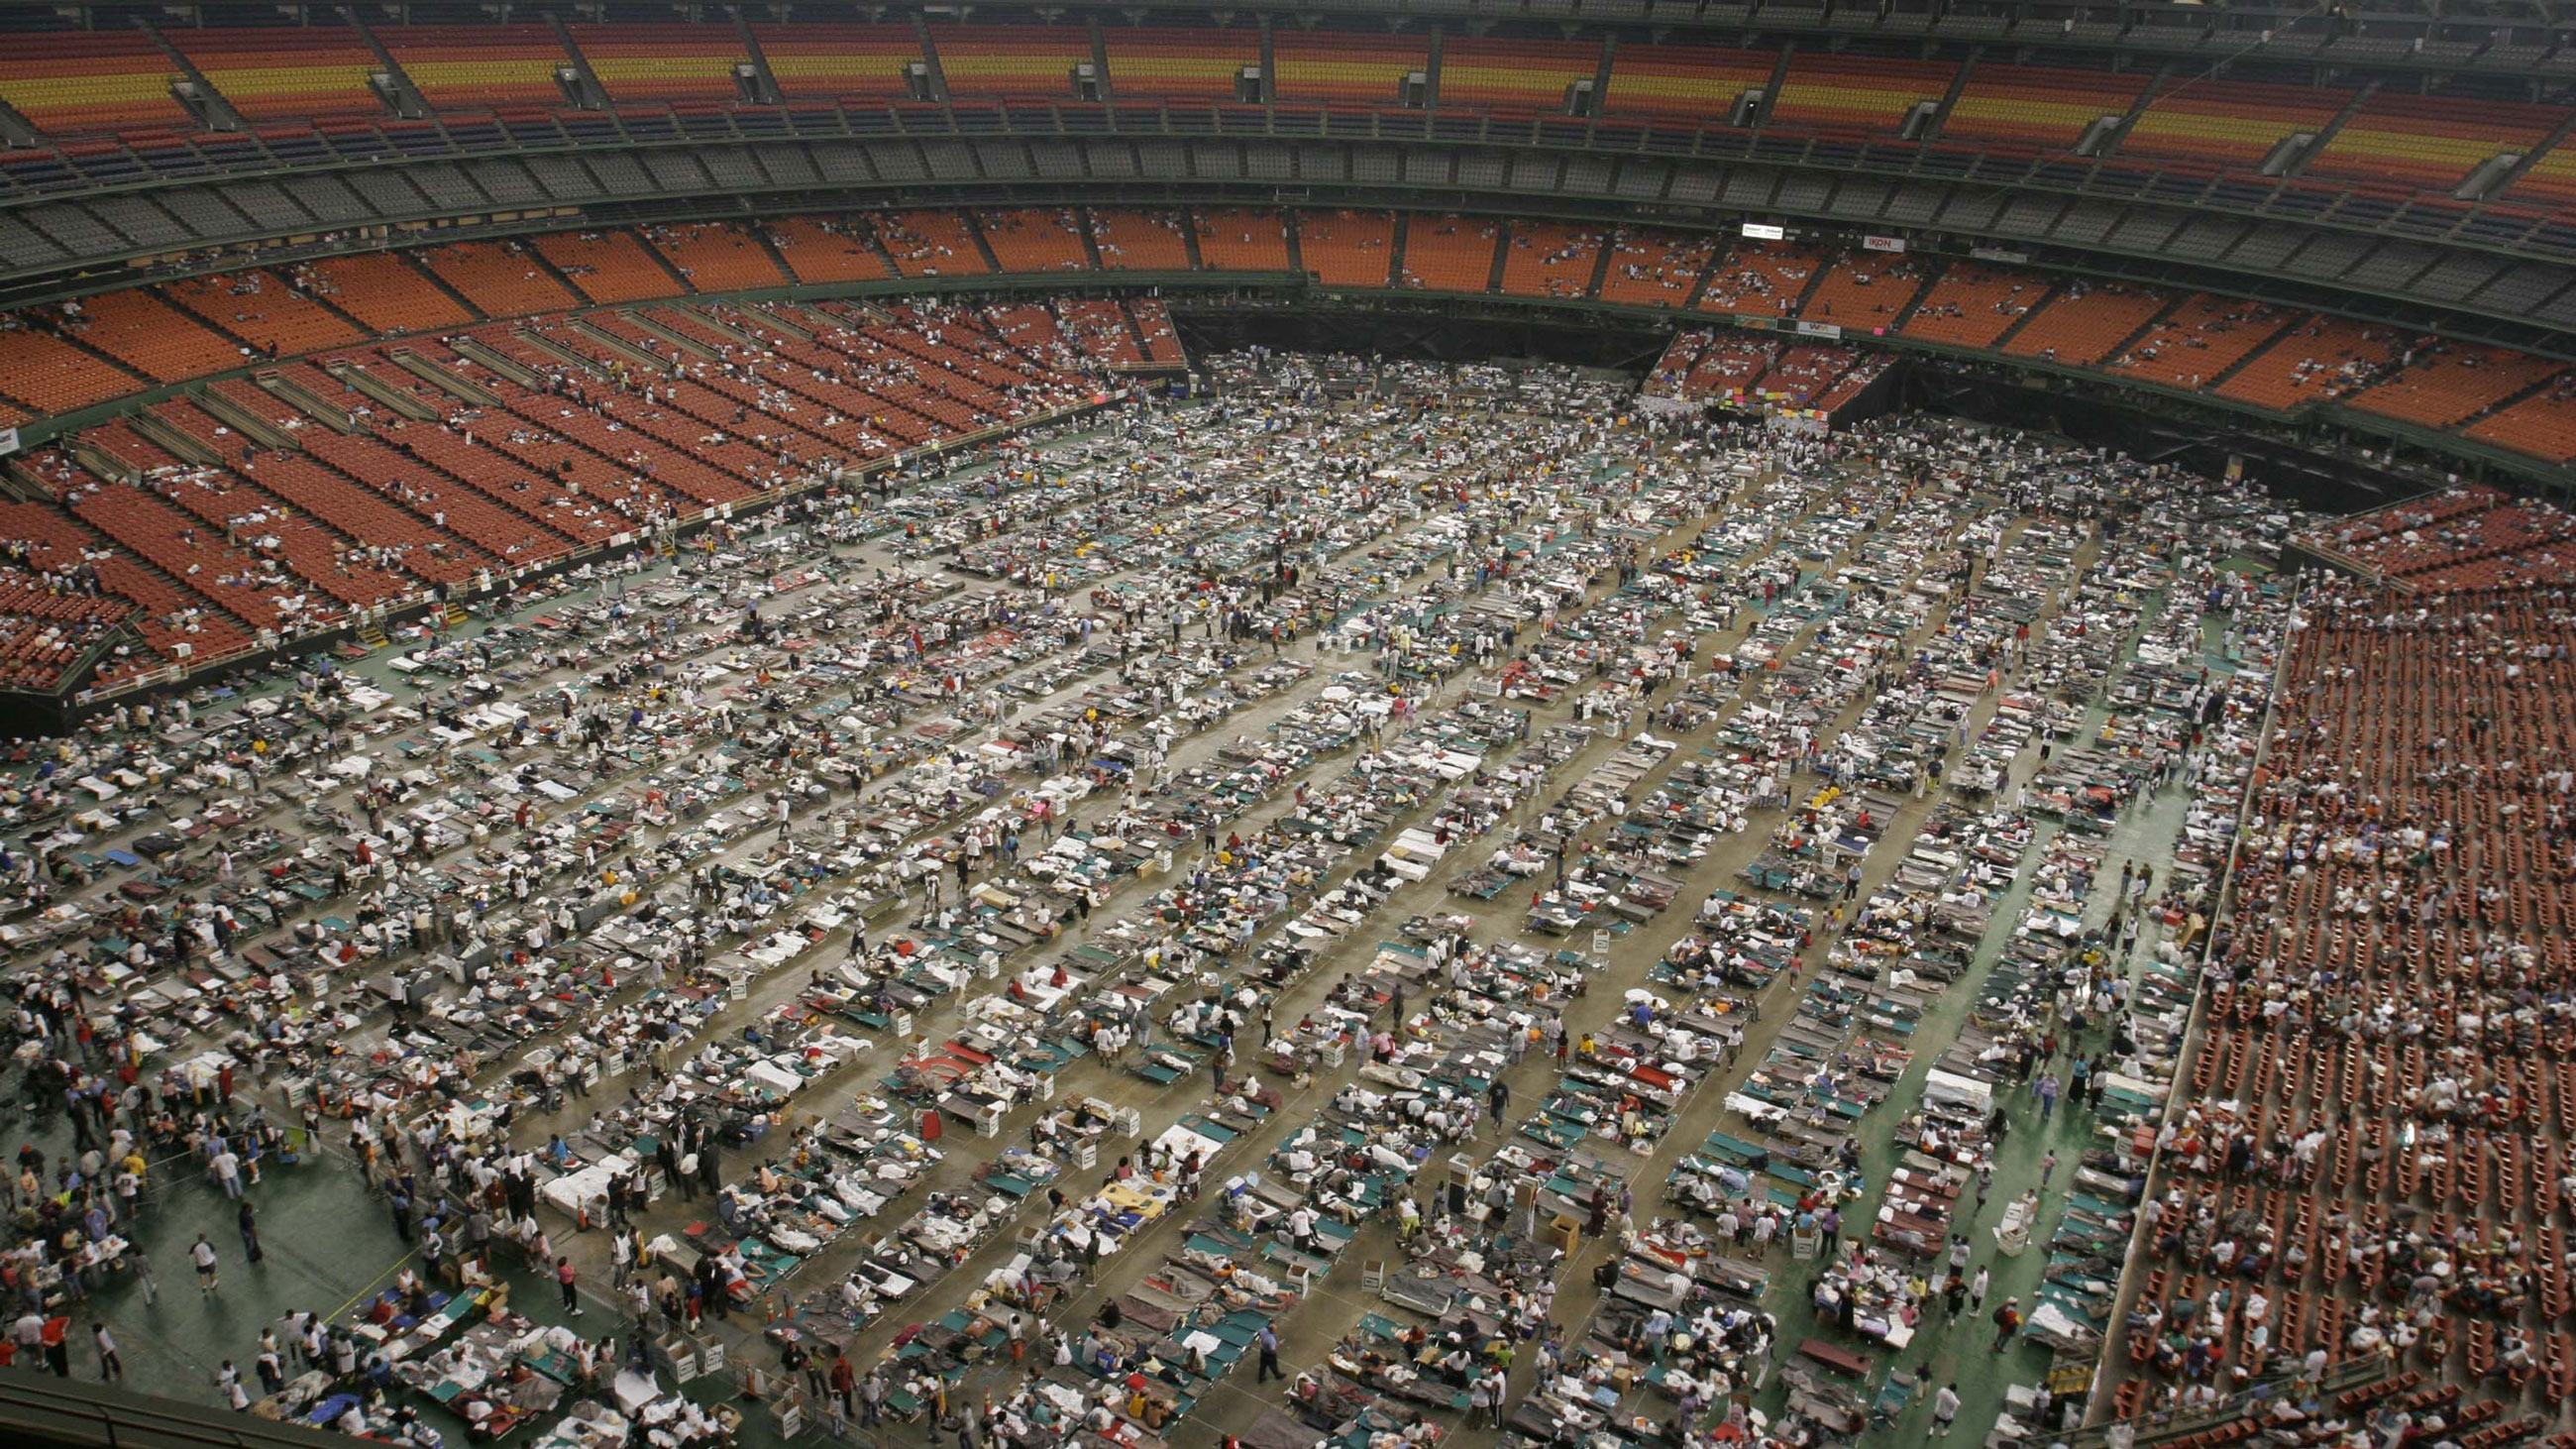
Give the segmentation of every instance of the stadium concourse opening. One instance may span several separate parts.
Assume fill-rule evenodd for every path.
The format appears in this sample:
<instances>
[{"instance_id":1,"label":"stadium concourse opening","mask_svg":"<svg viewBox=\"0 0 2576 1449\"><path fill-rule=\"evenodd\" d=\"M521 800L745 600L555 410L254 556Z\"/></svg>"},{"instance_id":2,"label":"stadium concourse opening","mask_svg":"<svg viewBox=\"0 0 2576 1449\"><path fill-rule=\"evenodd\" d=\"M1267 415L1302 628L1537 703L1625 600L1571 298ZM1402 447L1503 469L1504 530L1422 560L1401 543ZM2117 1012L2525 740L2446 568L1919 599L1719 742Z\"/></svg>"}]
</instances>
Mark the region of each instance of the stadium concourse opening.
<instances>
[{"instance_id":1,"label":"stadium concourse opening","mask_svg":"<svg viewBox=\"0 0 2576 1449\"><path fill-rule=\"evenodd\" d=\"M2567 1203L2576 1186L2570 569L2576 569L2576 187L2565 0L2513 17L2199 7L1535 5L1223 8L74 3L0 10L0 745L0 1103L0 1439L685 1449L854 1441L982 1449L1878 1449L1938 1437L2080 1449L2576 1449Z\"/></svg>"}]
</instances>

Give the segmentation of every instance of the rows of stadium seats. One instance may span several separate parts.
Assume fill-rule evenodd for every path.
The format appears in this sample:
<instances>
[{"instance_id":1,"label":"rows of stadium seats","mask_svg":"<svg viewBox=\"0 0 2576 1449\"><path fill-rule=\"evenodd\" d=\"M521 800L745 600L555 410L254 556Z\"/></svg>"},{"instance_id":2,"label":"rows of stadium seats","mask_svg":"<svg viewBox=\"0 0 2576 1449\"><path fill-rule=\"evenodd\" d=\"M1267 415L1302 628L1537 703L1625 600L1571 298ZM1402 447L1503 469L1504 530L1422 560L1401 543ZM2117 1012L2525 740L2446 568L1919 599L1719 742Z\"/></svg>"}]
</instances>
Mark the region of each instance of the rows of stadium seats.
<instances>
[{"instance_id":1,"label":"rows of stadium seats","mask_svg":"<svg viewBox=\"0 0 2576 1449\"><path fill-rule=\"evenodd\" d=\"M2305 546L2428 594L2459 590L2563 585L2576 574L2576 517L2553 505L2514 498L2486 484L2462 484L2343 517L2311 531L2300 540Z\"/></svg>"},{"instance_id":2,"label":"rows of stadium seats","mask_svg":"<svg viewBox=\"0 0 2576 1449\"><path fill-rule=\"evenodd\" d=\"M1511 226L1506 251L1502 290L1515 294L1559 298L1582 298L1589 294L1600 259L1603 237L1598 231L1559 223L1515 221Z\"/></svg>"},{"instance_id":3,"label":"rows of stadium seats","mask_svg":"<svg viewBox=\"0 0 2576 1449\"><path fill-rule=\"evenodd\" d=\"M2202 295L2189 298L2170 315L2152 325L2107 365L2111 372L2196 391L2262 347L2286 327L2292 315L2264 303Z\"/></svg>"},{"instance_id":4,"label":"rows of stadium seats","mask_svg":"<svg viewBox=\"0 0 2576 1449\"><path fill-rule=\"evenodd\" d=\"M182 170L205 164L187 153L231 146L257 165L263 143L307 149L354 125L370 150L448 145L433 126L395 120L366 84L379 62L353 27L170 30L170 40L255 127L257 137L204 134L168 93L177 65L144 33L113 30L18 36L0 68L0 97L60 141L111 135L169 150ZM2289 134L2324 132L2355 98L2348 88L1977 62L1941 124L1940 139L2021 155L2068 146L2098 117L2125 115L2150 85L2159 88L2109 155L2206 169L2252 170ZM735 26L713 20L697 24L586 23L572 27L569 52L549 26L525 23L378 27L375 34L421 93L443 113L490 113L513 125L558 116L585 138L615 139L618 121L569 110L556 74L580 55L617 106L664 105L692 114L739 104L734 69L752 59ZM2555 129L2557 109L2473 97L2374 95L2308 164L2309 174L2386 188L2446 192L2492 156L2525 152ZM1801 51L1786 68L1764 124L1795 132L1894 139L1917 102L1943 100L1957 66L1951 62ZM1771 87L1780 57L1772 52L1643 43L1616 46L1598 111L1605 119L1725 127L1740 96ZM1078 24L938 24L929 36L950 95L963 102L1079 103L1074 71L1095 61L1088 28ZM882 103L907 97L906 66L928 59L913 26L759 23L760 56L789 102ZM1560 113L1568 86L1598 76L1605 51L1598 40L1514 39L1453 33L1441 47L1436 100L1445 111L1519 115ZM1260 59L1251 27L1194 29L1106 25L1101 32L1111 94L1122 99L1225 105L1234 102L1238 75ZM1298 33L1274 37L1272 84L1279 105L1397 107L1405 77L1434 69L1424 37ZM2563 147L2532 164L2510 198L2576 204L2576 155Z\"/></svg>"},{"instance_id":5,"label":"rows of stadium seats","mask_svg":"<svg viewBox=\"0 0 2576 1449\"><path fill-rule=\"evenodd\" d=\"M1410 214L1375 212L1065 208L967 214L945 209L881 215L634 227L356 255L104 294L67 309L34 309L0 325L0 420L78 411L160 385L396 335L437 336L494 319L790 286L983 273L1093 270L1171 270L1187 269L1193 249L1208 270L1283 273L1300 267L1334 288L1385 288L1399 253L1396 287L1466 293L1500 291L1549 298L1604 301L1817 323L2089 369L2281 411L2329 400L2545 460L2566 461L2576 408L2556 364L2486 349L2441 346L2344 321L2112 283L2056 279L2013 267L1780 242L1731 242L1634 226L1606 234L1567 224Z\"/></svg>"},{"instance_id":6,"label":"rows of stadium seats","mask_svg":"<svg viewBox=\"0 0 2576 1449\"><path fill-rule=\"evenodd\" d=\"M1826 259L1822 249L1801 243L1761 242L1738 246L1715 264L1698 303L1701 311L1761 316L1787 316L1795 314L1798 301Z\"/></svg>"},{"instance_id":7,"label":"rows of stadium seats","mask_svg":"<svg viewBox=\"0 0 2576 1449\"><path fill-rule=\"evenodd\" d=\"M2087 367L2099 364L2173 301L2171 294L2121 283L2075 280L2059 288L2001 348L2009 355Z\"/></svg>"},{"instance_id":8,"label":"rows of stadium seats","mask_svg":"<svg viewBox=\"0 0 2576 1449\"><path fill-rule=\"evenodd\" d=\"M1176 30L1105 27L1104 46L1115 91L1119 99L1157 99L1223 103L1236 100L1239 73L1259 64L1260 40L1257 29Z\"/></svg>"},{"instance_id":9,"label":"rows of stadium seats","mask_svg":"<svg viewBox=\"0 0 2576 1449\"><path fill-rule=\"evenodd\" d=\"M823 284L879 281L891 278L894 273L874 242L874 232L857 218L844 222L797 216L762 223L772 246L801 284Z\"/></svg>"},{"instance_id":10,"label":"rows of stadium seats","mask_svg":"<svg viewBox=\"0 0 2576 1449\"><path fill-rule=\"evenodd\" d=\"M1090 263L1077 216L1069 209L1008 209L979 211L976 219L1001 272L1018 273L1089 269Z\"/></svg>"},{"instance_id":11,"label":"rows of stadium seats","mask_svg":"<svg viewBox=\"0 0 2576 1449\"><path fill-rule=\"evenodd\" d=\"M1575 82L1595 80L1603 52L1598 42L1525 41L1460 37L1443 45L1439 93L1442 105L1489 110L1503 114L1562 114L1566 89Z\"/></svg>"},{"instance_id":12,"label":"rows of stadium seats","mask_svg":"<svg viewBox=\"0 0 2576 1449\"><path fill-rule=\"evenodd\" d=\"M1401 286L1413 289L1458 292L1482 292L1489 288L1501 229L1491 220L1470 217L1415 215L1408 222L1403 253Z\"/></svg>"},{"instance_id":13,"label":"rows of stadium seats","mask_svg":"<svg viewBox=\"0 0 2576 1449\"><path fill-rule=\"evenodd\" d=\"M1146 212L1104 208L1090 209L1088 225L1102 267L1113 270L1183 271L1191 269L1186 216L1179 212ZM1268 270L1285 270L1284 256Z\"/></svg>"}]
</instances>

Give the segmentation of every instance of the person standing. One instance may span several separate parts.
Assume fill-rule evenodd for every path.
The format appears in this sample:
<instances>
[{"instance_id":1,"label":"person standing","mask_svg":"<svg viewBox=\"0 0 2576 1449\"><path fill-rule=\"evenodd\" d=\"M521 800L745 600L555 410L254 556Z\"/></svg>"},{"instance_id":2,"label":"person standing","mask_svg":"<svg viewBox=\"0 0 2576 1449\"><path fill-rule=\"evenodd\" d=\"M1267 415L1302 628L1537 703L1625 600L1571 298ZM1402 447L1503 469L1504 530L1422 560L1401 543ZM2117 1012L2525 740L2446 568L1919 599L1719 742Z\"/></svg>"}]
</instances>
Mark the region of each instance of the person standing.
<instances>
[{"instance_id":1,"label":"person standing","mask_svg":"<svg viewBox=\"0 0 2576 1449\"><path fill-rule=\"evenodd\" d=\"M254 1204L246 1199L239 1204L237 1219L248 1262L256 1265L264 1260L264 1254L258 1234Z\"/></svg>"},{"instance_id":2,"label":"person standing","mask_svg":"<svg viewBox=\"0 0 2576 1449\"><path fill-rule=\"evenodd\" d=\"M239 1158L228 1143L220 1144L209 1162L209 1168L218 1186L228 1197L239 1199L242 1195Z\"/></svg>"},{"instance_id":3,"label":"person standing","mask_svg":"<svg viewBox=\"0 0 2576 1449\"><path fill-rule=\"evenodd\" d=\"M1256 1343L1259 1354L1259 1366L1256 1385L1275 1379L1284 1379L1278 1360L1278 1340L1273 1326L1266 1321L1256 1334Z\"/></svg>"},{"instance_id":4,"label":"person standing","mask_svg":"<svg viewBox=\"0 0 2576 1449\"><path fill-rule=\"evenodd\" d=\"M1982 1305L1990 1284L1990 1271L1988 1267L1980 1265L1969 1286L1970 1312L1982 1311Z\"/></svg>"},{"instance_id":5,"label":"person standing","mask_svg":"<svg viewBox=\"0 0 2576 1449\"><path fill-rule=\"evenodd\" d=\"M93 1335L100 1361L102 1380L109 1382L121 1382L124 1377L124 1368L116 1342L103 1322L93 1322Z\"/></svg>"},{"instance_id":6,"label":"person standing","mask_svg":"<svg viewBox=\"0 0 2576 1449\"><path fill-rule=\"evenodd\" d=\"M202 1296L210 1295L219 1289L218 1257L206 1236L201 1233L188 1251L195 1266Z\"/></svg>"},{"instance_id":7,"label":"person standing","mask_svg":"<svg viewBox=\"0 0 2576 1449\"><path fill-rule=\"evenodd\" d=\"M554 1275L560 1288L563 1306L566 1312L573 1316L580 1316L583 1311L579 1305L576 1294L576 1272L568 1257L558 1256L555 1262Z\"/></svg>"},{"instance_id":8,"label":"person standing","mask_svg":"<svg viewBox=\"0 0 2576 1449\"><path fill-rule=\"evenodd\" d=\"M1993 1317L1997 1330L1992 1349L1999 1352L2005 1349L2015 1337L2022 1322L2017 1298L2010 1298L1996 1310Z\"/></svg>"}]
</instances>

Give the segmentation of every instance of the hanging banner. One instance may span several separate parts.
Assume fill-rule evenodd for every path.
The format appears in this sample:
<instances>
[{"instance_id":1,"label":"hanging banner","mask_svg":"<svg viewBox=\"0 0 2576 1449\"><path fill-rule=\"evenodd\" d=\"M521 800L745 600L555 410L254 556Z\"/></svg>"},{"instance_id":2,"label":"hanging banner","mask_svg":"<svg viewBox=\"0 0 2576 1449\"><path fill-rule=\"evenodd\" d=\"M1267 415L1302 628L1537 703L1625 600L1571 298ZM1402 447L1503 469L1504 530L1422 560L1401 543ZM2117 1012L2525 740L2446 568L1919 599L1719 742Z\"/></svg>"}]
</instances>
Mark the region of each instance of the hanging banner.
<instances>
[{"instance_id":1,"label":"hanging banner","mask_svg":"<svg viewBox=\"0 0 2576 1449\"><path fill-rule=\"evenodd\" d=\"M1786 231L1784 226L1752 222L1744 222L1741 229L1742 236L1749 239L1766 240L1785 240Z\"/></svg>"},{"instance_id":2,"label":"hanging banner","mask_svg":"<svg viewBox=\"0 0 2576 1449\"><path fill-rule=\"evenodd\" d=\"M1906 240L1897 237L1873 236L1864 235L1863 248L1869 251L1889 253L1904 253L1907 249Z\"/></svg>"}]
</instances>

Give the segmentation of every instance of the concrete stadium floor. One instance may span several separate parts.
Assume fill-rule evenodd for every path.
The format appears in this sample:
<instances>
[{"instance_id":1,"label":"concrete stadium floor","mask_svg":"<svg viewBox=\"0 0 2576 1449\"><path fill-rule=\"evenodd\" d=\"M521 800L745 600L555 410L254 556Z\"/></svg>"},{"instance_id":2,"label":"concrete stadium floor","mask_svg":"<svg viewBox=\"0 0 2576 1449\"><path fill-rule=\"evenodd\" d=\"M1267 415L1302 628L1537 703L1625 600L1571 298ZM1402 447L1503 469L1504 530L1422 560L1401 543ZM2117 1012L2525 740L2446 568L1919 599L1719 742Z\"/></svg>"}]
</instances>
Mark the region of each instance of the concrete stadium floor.
<instances>
[{"instance_id":1,"label":"concrete stadium floor","mask_svg":"<svg viewBox=\"0 0 2576 1449\"><path fill-rule=\"evenodd\" d=\"M102 1293L95 1307L122 1339L131 1387L212 1404L212 1374L227 1357L248 1373L260 1327L297 1308L336 1316L388 1281L407 1257L378 1198L363 1188L335 1142L297 1168L274 1167L250 1196L259 1208L266 1262L245 1265L231 1203L200 1179L156 1182L145 1222L161 1297L149 1306L131 1284ZM1926 1326L1902 1366L1929 1376L1904 1420L1865 1436L1872 1445L1903 1442L1926 1432L1930 1387L1955 1377L1967 1401L1961 1420L1975 1434L1992 1421L2008 1383L2036 1381L2046 1357L2025 1347L1987 1358L1991 1333L1979 1316L1950 1329ZM1755 827L1726 841L1681 876L1684 890L1664 915L1612 939L1608 966L1568 1014L1574 1032L1605 1021L1667 947L1690 930L1698 901L1761 851L1776 814L1757 811ZM1477 916L1479 940L1518 934L1521 898L1512 892L1485 903L1446 894L1446 883L1481 863L1484 851L1454 851L1429 880L1410 886L1276 1004L1280 1020L1296 1019L1410 914L1435 909ZM1716 1127L1744 1128L1723 1106L1726 1090L1757 1066L1812 972L1773 985L1738 1066L1701 1085L1654 1154L1634 1167L1639 1217L1655 1216L1672 1161ZM1391 1228L1373 1223L1284 1327L1283 1361L1313 1363L1373 1304L1360 1296L1356 1263L1400 1259ZM1917 1062L1894 1098L1862 1126L1868 1180L1882 1176L1894 1120L1972 1004L2000 941L1982 950L1975 971L1943 992L1916 1034ZM549 1229L582 1269L588 1312L567 1320L551 1283L510 1272L513 1310L594 1336L629 1326L597 1293L606 1289L605 1239L550 1220ZM2007 1098L2015 1116L1982 1229L2037 1176L2040 1155L2054 1146L2069 1171L2094 1128L2079 1111L2040 1126L2035 1103L2024 1093ZM1142 1111L1148 1137L1204 1100L1203 1078L1166 1090L1089 1058L1067 1071L1057 1093L1098 1097ZM1007 1229L959 1269L860 1338L863 1364L905 1324L935 1319L1014 1250ZM1168 1436L1174 1445L1198 1449L1246 1426L1279 1392L1236 1373ZM1100 1282L1059 1310L1058 1322L1080 1322L1176 1248L1187 1214L1166 1220L1106 1266ZM2112 838L2116 856L2166 867L2184 796L2177 790L2131 813ZM1271 1128L1227 1164L1232 1172L1258 1168L1272 1144L1326 1103L1352 1070L1288 1092ZM1788 1270L1785 1245L1775 1251L1773 1301L1783 1354L1808 1332L1807 1274ZM1575 1333L1595 1301L1588 1272L1615 1244L1588 1239L1562 1272L1556 1319ZM1999 1259L1981 1232L1977 1261L1996 1270L1988 1305L2036 1286L2052 1214L2022 1259ZM1255 734L1304 695L1294 690L1176 748L1176 772L1240 734ZM1864 895L1892 873L1937 797L1907 804L1869 860ZM873 1084L896 1060L891 1042L845 1070L801 1105L823 1111ZM711 1027L729 1033L804 988L804 972L791 969L761 983ZM987 1145L951 1132L933 1187L957 1187L1011 1135ZM202 1232L225 1258L221 1292L200 1298L184 1250ZM830 1245L780 1290L789 1295L835 1281L856 1248ZM1535 1055L1507 1076L1516 1108L1542 1099L1554 1065ZM56 1154L70 1144L60 1121L21 1117L9 1131ZM773 1364L775 1353L755 1342L759 1326L738 1317L725 1327L738 1358ZM1708 743L1715 724L1682 736L1682 747L1637 790L1641 794ZM1558 777L1560 790L1617 749L1618 740L1600 737ZM688 1222L687 1206L665 1198L645 1216L649 1233ZM1323 673L1366 665L1368 656L1317 658L1311 639L1291 648ZM541 1144L550 1126L568 1124L584 1105L576 1098L560 1123L524 1118L517 1139ZM746 1404L746 1443L776 1443L767 1415ZM1762 618L1750 609L1738 630L1702 643L1724 654ZM75 1374L95 1375L83 1321L76 1321ZM1286 792L1237 828L1247 834L1288 807ZM918 1027L935 1038L954 1020L953 1001ZM690 1386L702 1398L729 1397L731 1384L710 1377ZM2019 915L2019 887L1996 914L1998 933ZM1515 1398L1527 1388L1535 1367L1525 1355L1514 1373ZM1536 711L1540 726L1572 716L1568 703ZM888 560L874 546L843 554L869 564ZM909 1442L921 1427L889 1427L889 1442ZM1497 1437L1477 1430L1455 1441L1473 1448ZM2014 769L2017 786L2037 763L2033 750ZM1347 766L1347 754L1317 767L1327 775ZM1038 1221L1042 1196L1017 1221ZM602 1082L601 1105L623 1082ZM1763 1407L1779 1399L1776 1374Z\"/></svg>"}]
</instances>

